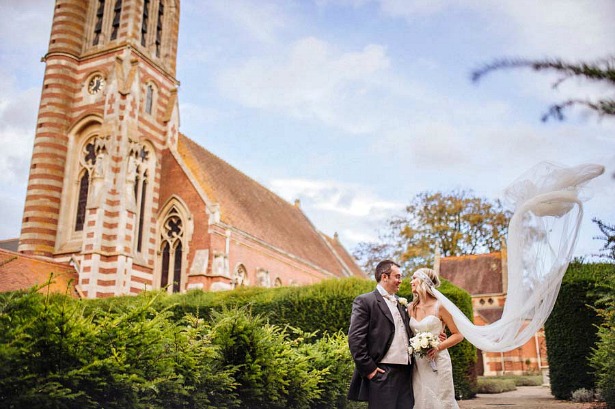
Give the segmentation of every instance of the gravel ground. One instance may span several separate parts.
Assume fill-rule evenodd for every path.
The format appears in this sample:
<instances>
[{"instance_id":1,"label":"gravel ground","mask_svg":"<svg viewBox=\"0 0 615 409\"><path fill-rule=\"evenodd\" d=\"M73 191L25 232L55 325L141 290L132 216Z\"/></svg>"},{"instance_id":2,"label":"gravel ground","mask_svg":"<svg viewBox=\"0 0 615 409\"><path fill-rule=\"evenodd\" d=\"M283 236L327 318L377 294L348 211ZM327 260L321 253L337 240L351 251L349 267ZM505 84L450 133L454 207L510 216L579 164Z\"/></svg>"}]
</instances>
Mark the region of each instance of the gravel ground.
<instances>
[{"instance_id":1,"label":"gravel ground","mask_svg":"<svg viewBox=\"0 0 615 409\"><path fill-rule=\"evenodd\" d=\"M583 403L576 403L558 400L553 397L550 392L550 388L546 386L521 386L514 391L497 394L478 394L476 399L457 401L461 409L492 409L495 407L510 407L528 409L557 409L576 408L589 409L598 408L595 404Z\"/></svg>"}]
</instances>

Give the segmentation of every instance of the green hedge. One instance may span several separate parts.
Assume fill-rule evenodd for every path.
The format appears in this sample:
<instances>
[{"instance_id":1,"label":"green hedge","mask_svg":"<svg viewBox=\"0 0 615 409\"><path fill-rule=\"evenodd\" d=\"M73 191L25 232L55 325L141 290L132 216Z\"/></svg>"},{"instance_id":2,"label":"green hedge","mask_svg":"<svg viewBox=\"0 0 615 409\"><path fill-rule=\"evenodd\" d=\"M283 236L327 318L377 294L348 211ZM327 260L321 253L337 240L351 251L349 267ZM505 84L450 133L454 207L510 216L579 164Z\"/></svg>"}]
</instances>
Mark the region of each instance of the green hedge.
<instances>
[{"instance_id":1,"label":"green hedge","mask_svg":"<svg viewBox=\"0 0 615 409\"><path fill-rule=\"evenodd\" d=\"M601 319L593 308L598 297L595 290L598 283L605 278L605 270L610 265L601 263L586 264L576 261L570 264L562 283L558 297L553 310L545 325L545 330L551 387L552 394L559 399L569 399L574 391L581 388L594 389L596 380L588 359L598 339L597 332L597 325L601 324Z\"/></svg>"},{"instance_id":2,"label":"green hedge","mask_svg":"<svg viewBox=\"0 0 615 409\"><path fill-rule=\"evenodd\" d=\"M605 401L609 409L615 409L615 264L608 264L606 267L606 279L598 283L599 288L598 292L601 296L596 305L598 315L602 318L602 323L598 331L598 335L599 339L590 359L590 363L596 371L596 385Z\"/></svg>"},{"instance_id":3,"label":"green hedge","mask_svg":"<svg viewBox=\"0 0 615 409\"><path fill-rule=\"evenodd\" d=\"M174 408L178 407L221 408L249 407L254 408L344 408L352 405L345 398L354 365L348 350L346 333L348 329L353 299L358 295L373 290L376 284L371 280L345 279L325 281L308 287L249 288L217 293L195 291L181 295L152 292L137 296L92 300L74 300L61 296L45 297L35 292L0 294L0 407L14 408L29 407L88 407ZM457 396L468 398L475 395L476 379L472 372L476 356L476 350L465 341L451 349ZM440 289L468 315L472 316L470 295L445 282ZM410 287L406 279L399 294L410 298Z\"/></svg>"}]
</instances>

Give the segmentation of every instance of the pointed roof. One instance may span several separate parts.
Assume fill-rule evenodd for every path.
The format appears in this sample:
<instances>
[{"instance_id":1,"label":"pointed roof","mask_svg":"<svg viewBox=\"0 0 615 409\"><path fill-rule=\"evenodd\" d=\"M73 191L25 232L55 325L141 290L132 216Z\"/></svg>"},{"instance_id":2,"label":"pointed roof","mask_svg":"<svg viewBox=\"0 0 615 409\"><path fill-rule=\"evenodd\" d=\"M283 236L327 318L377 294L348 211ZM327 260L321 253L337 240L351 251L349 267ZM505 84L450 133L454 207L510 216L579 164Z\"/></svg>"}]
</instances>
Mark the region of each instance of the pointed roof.
<instances>
[{"instance_id":1,"label":"pointed roof","mask_svg":"<svg viewBox=\"0 0 615 409\"><path fill-rule=\"evenodd\" d=\"M78 281L78 275L74 268L69 265L51 261L2 249L0 249L0 292L14 291L27 289L36 286L42 286L49 282L49 290L52 292L68 294L73 297L79 297L75 287ZM46 286L39 291L47 291Z\"/></svg>"},{"instance_id":2,"label":"pointed roof","mask_svg":"<svg viewBox=\"0 0 615 409\"><path fill-rule=\"evenodd\" d=\"M468 291L472 296L484 294L500 294L504 292L503 285L503 276L502 255L500 251L486 254L457 256L455 257L447 257L440 259L440 264L439 271L441 276L450 281L455 285Z\"/></svg>"},{"instance_id":3,"label":"pointed roof","mask_svg":"<svg viewBox=\"0 0 615 409\"><path fill-rule=\"evenodd\" d=\"M193 178L212 204L220 205L220 221L294 256L317 266L335 276L340 277L347 276L344 272L348 270L340 261L335 253L298 206L292 205L277 195L184 135L180 135L177 146L177 151L185 167L190 171ZM356 270L360 271L355 262L351 273L356 275Z\"/></svg>"},{"instance_id":4,"label":"pointed roof","mask_svg":"<svg viewBox=\"0 0 615 409\"><path fill-rule=\"evenodd\" d=\"M321 233L336 256L341 264L344 266L349 275L365 278L366 276L364 272L359 268L355 260L340 242L336 233L333 238Z\"/></svg>"}]
</instances>

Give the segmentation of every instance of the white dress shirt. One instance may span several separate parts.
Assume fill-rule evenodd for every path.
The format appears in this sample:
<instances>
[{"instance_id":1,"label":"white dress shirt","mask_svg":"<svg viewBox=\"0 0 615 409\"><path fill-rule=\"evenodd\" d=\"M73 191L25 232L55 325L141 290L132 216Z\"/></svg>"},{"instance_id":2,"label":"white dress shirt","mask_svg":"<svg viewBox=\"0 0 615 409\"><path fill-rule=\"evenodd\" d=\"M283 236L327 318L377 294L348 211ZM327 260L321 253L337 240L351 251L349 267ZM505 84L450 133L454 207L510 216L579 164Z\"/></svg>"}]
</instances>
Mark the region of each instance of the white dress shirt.
<instances>
[{"instance_id":1,"label":"white dress shirt","mask_svg":"<svg viewBox=\"0 0 615 409\"><path fill-rule=\"evenodd\" d=\"M380 362L382 363L406 365L410 363L410 358L408 352L408 348L409 342L407 332L401 314L397 305L398 302L395 296L387 293L382 286L378 285L377 288L380 293L384 298L387 305L393 317L395 326L395 332L393 340L390 347L385 355Z\"/></svg>"}]
</instances>

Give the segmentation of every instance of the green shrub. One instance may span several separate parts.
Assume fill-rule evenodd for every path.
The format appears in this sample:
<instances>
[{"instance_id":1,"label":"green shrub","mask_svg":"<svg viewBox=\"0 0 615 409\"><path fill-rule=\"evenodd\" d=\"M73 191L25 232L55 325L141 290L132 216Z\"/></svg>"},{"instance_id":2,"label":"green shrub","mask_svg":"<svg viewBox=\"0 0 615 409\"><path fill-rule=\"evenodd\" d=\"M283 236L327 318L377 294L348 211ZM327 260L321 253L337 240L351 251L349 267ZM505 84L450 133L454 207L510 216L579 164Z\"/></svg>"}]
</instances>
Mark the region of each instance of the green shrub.
<instances>
[{"instance_id":1,"label":"green shrub","mask_svg":"<svg viewBox=\"0 0 615 409\"><path fill-rule=\"evenodd\" d=\"M74 300L64 296L44 296L33 291L0 294L0 407L15 408L125 408L330 408L359 408L364 406L347 401L346 395L354 366L348 349L346 333L348 329L353 299L358 295L373 290L376 284L370 280L346 279L325 281L309 287L249 288L217 293L194 291L181 295L155 291L132 296L93 300ZM471 397L473 379L467 375L475 359L475 350L460 345L451 349L458 396ZM472 315L469 295L446 283L442 289L468 316ZM404 282L402 289L408 298L409 284Z\"/></svg>"},{"instance_id":2,"label":"green shrub","mask_svg":"<svg viewBox=\"0 0 615 409\"><path fill-rule=\"evenodd\" d=\"M503 379L499 377L478 377L477 388L478 393L485 394L494 394L517 390L516 385L514 379Z\"/></svg>"},{"instance_id":3,"label":"green shrub","mask_svg":"<svg viewBox=\"0 0 615 409\"><path fill-rule=\"evenodd\" d=\"M572 392L580 388L595 389L596 378L589 363L588 358L598 339L597 332L597 326L601 323L601 319L591 306L595 305L597 297L595 290L598 283L604 280L605 270L609 265L597 263L587 264L577 261L570 264L562 283L558 297L553 310L545 325L545 332L552 394L559 399L570 399Z\"/></svg>"},{"instance_id":4,"label":"green shrub","mask_svg":"<svg viewBox=\"0 0 615 409\"><path fill-rule=\"evenodd\" d=\"M45 297L33 291L0 295L0 354L3 363L0 367L0 407L15 408L172 408L189 407L210 408L227 407L219 403L233 402L233 380L224 368L217 366L218 353L199 328L191 324L190 317L176 322L169 319L170 313L152 308L156 295L148 293L133 298L131 303L119 303L114 311L94 308L85 313L84 302L62 297Z\"/></svg>"},{"instance_id":5,"label":"green shrub","mask_svg":"<svg viewBox=\"0 0 615 409\"><path fill-rule=\"evenodd\" d=\"M317 369L311 367L307 355L300 354L295 346L295 341L291 341L285 332L278 327L268 324L263 317L249 315L244 308L213 313L211 340L220 349L223 367L230 368L237 383L237 392L242 402L242 407L256 408L308 408L311 402L320 397L321 391L318 386L327 368Z\"/></svg>"}]
</instances>

